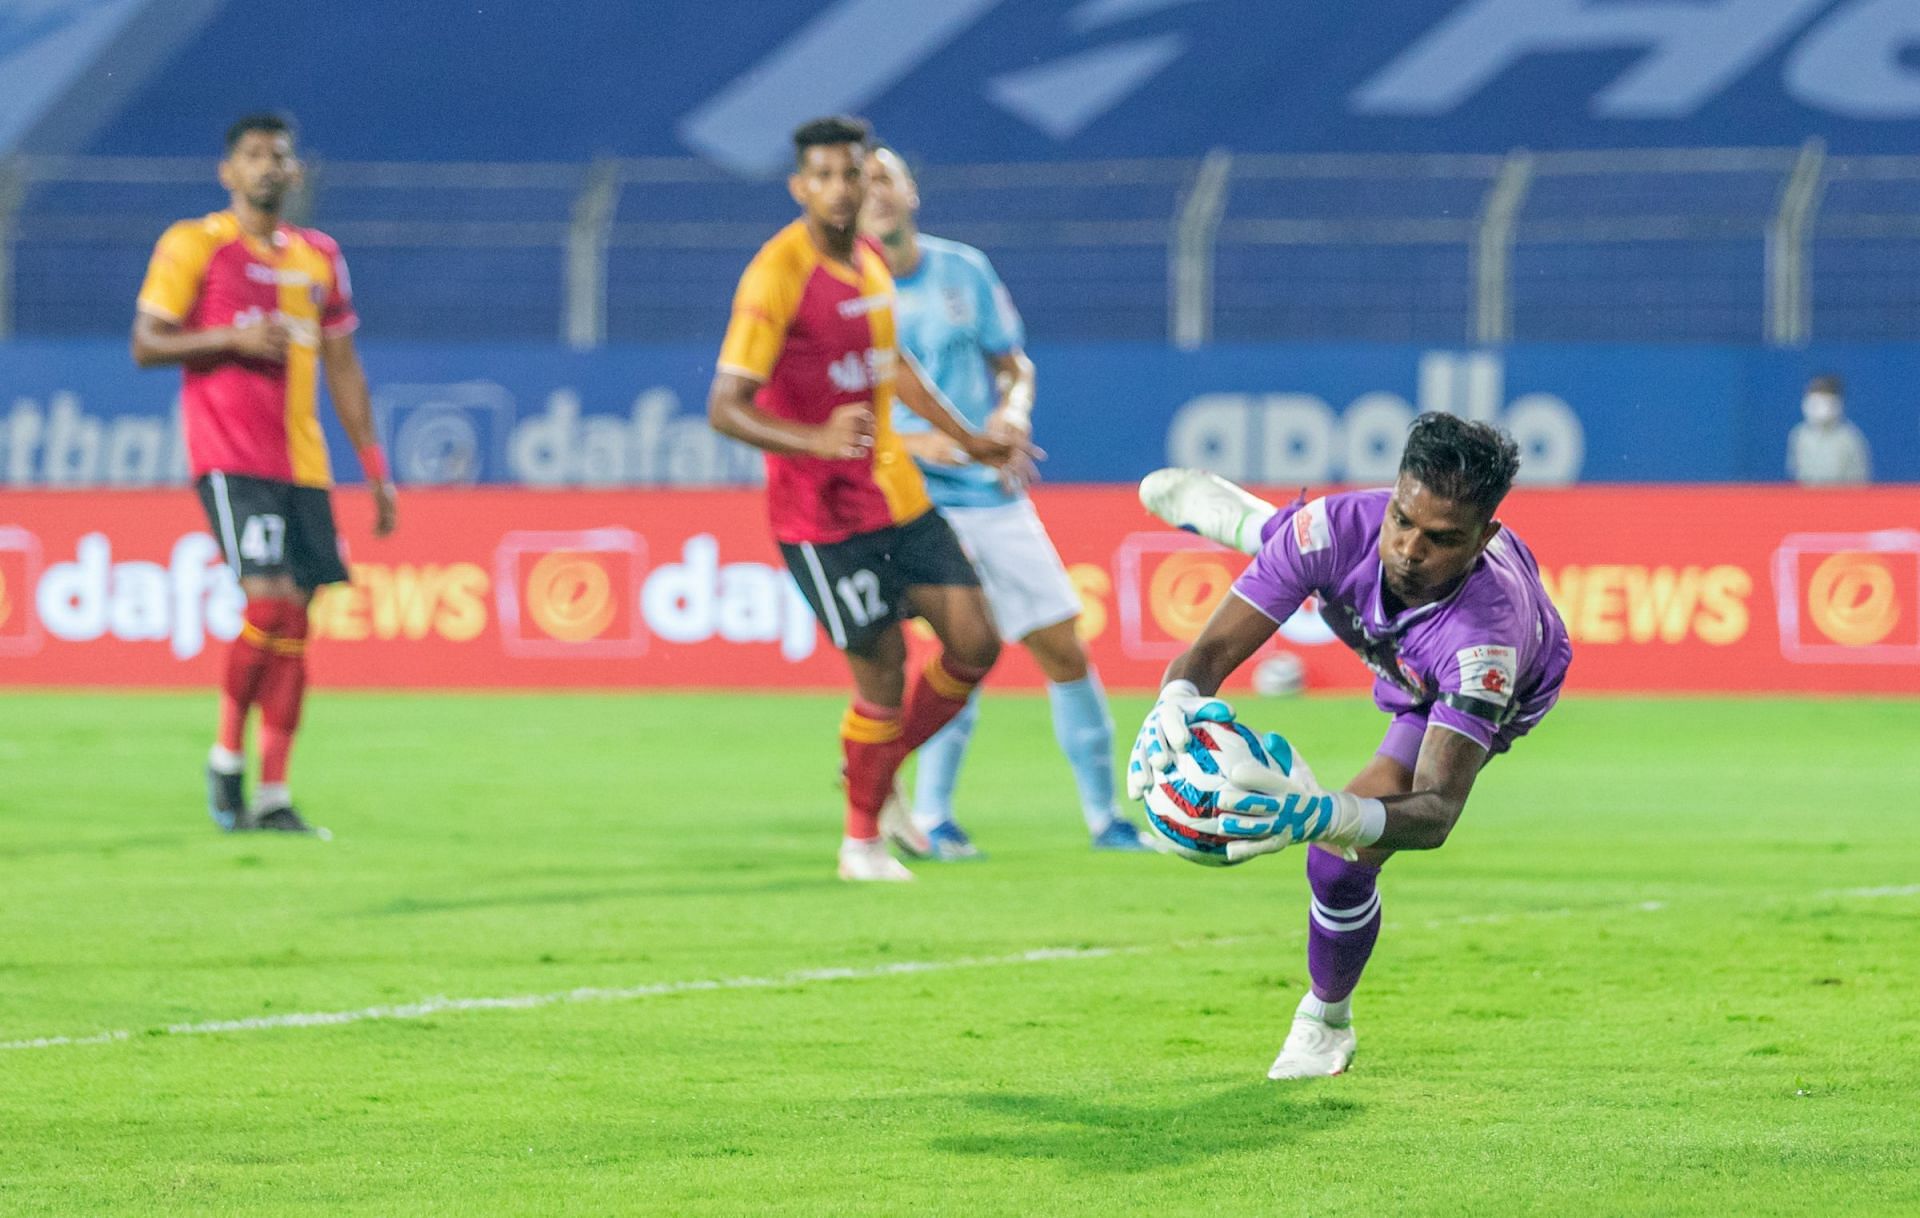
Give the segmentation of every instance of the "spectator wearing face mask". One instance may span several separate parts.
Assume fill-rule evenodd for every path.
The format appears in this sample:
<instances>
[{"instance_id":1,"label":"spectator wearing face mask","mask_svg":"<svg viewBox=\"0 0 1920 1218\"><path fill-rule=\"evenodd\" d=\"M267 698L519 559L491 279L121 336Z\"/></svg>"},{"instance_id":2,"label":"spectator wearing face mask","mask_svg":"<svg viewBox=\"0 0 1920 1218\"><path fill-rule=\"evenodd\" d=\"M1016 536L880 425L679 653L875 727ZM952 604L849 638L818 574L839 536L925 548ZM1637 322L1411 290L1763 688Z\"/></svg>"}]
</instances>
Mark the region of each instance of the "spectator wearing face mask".
<instances>
[{"instance_id":1,"label":"spectator wearing face mask","mask_svg":"<svg viewBox=\"0 0 1920 1218\"><path fill-rule=\"evenodd\" d=\"M1824 375L1810 380L1802 402L1803 421L1793 428L1789 437L1787 468L1789 476L1802 485L1856 485L1871 482L1870 448L1860 429L1844 417L1843 384L1838 376Z\"/></svg>"}]
</instances>

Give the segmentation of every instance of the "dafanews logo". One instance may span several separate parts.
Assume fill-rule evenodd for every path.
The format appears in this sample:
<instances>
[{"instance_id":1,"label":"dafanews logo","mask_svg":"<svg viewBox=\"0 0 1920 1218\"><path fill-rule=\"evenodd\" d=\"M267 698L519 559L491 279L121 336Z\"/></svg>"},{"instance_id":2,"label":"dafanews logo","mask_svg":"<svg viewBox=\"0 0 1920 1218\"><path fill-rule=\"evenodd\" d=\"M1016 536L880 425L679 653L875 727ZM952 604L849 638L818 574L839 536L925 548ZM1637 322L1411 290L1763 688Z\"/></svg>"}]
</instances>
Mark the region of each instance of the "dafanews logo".
<instances>
[{"instance_id":1,"label":"dafanews logo","mask_svg":"<svg viewBox=\"0 0 1920 1218\"><path fill-rule=\"evenodd\" d=\"M78 539L75 559L50 565L38 581L34 602L40 624L56 639L77 644L108 637L127 642L166 642L177 659L190 659L204 650L209 637L228 640L239 634L245 598L213 539L203 532L178 537L165 564L147 561L114 561L111 541L104 533L92 532Z\"/></svg>"},{"instance_id":2,"label":"dafanews logo","mask_svg":"<svg viewBox=\"0 0 1920 1218\"><path fill-rule=\"evenodd\" d=\"M481 636L487 625L488 576L483 568L471 562L384 563L355 561L351 565L352 583L329 585L316 596L311 606L311 638L349 642L435 639L466 644Z\"/></svg>"},{"instance_id":3,"label":"dafanews logo","mask_svg":"<svg viewBox=\"0 0 1920 1218\"><path fill-rule=\"evenodd\" d=\"M567 531L517 531L504 537L496 553L496 594L503 647L509 656L536 658L620 658L646 655L654 639L673 645L697 645L717 639L731 644L775 644L787 661L805 660L818 648L818 625L786 570L759 562L721 563L718 539L704 533L685 538L677 560L650 567L646 539L626 529L610 527Z\"/></svg>"},{"instance_id":4,"label":"dafanews logo","mask_svg":"<svg viewBox=\"0 0 1920 1218\"><path fill-rule=\"evenodd\" d=\"M1920 665L1920 530L1888 530L1853 534L1794 534L1785 538L1774 556L1773 570L1783 656L1796 663Z\"/></svg>"},{"instance_id":5,"label":"dafanews logo","mask_svg":"<svg viewBox=\"0 0 1920 1218\"><path fill-rule=\"evenodd\" d=\"M1121 645L1127 657L1146 660L1169 659L1180 654L1200 632L1230 588L1246 561L1239 555L1188 533L1131 533L1118 546L1113 557L1115 609L1119 623ZM1335 639L1311 599L1280 626L1279 635L1287 643L1315 647Z\"/></svg>"},{"instance_id":6,"label":"dafanews logo","mask_svg":"<svg viewBox=\"0 0 1920 1218\"><path fill-rule=\"evenodd\" d=\"M638 602L647 553L644 539L626 528L609 527L574 531L518 531L506 534L496 551L496 592L503 647L509 655L533 657L628 657L646 654L648 639Z\"/></svg>"},{"instance_id":7,"label":"dafanews logo","mask_svg":"<svg viewBox=\"0 0 1920 1218\"><path fill-rule=\"evenodd\" d=\"M1541 568L1542 583L1561 615L1572 641L1579 644L1681 644L1694 640L1714 646L1730 646L1744 640L1752 623L1748 600L1753 591L1753 578L1745 568L1733 564L1685 565L1594 564Z\"/></svg>"}]
</instances>

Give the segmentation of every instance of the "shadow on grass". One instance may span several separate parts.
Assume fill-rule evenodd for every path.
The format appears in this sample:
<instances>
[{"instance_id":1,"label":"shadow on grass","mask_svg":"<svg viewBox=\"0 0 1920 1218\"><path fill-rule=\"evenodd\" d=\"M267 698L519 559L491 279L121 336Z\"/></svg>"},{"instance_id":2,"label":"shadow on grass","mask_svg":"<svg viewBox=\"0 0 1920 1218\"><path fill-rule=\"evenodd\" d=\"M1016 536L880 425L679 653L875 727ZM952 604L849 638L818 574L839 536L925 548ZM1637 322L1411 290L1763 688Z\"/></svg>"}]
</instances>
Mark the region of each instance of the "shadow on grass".
<instances>
[{"instance_id":1,"label":"shadow on grass","mask_svg":"<svg viewBox=\"0 0 1920 1218\"><path fill-rule=\"evenodd\" d=\"M1002 1119L1008 1127L998 1131L947 1135L928 1142L931 1149L952 1154L1059 1162L1096 1170L1122 1172L1157 1170L1214 1158L1221 1154L1270 1148L1280 1139L1297 1140L1338 1128L1364 1113L1364 1105L1311 1084L1304 1087L1260 1081L1221 1088L1172 1106L1101 1104L1057 1096L999 1093L967 1097L968 1105Z\"/></svg>"},{"instance_id":2,"label":"shadow on grass","mask_svg":"<svg viewBox=\"0 0 1920 1218\"><path fill-rule=\"evenodd\" d=\"M0 860L22 859L50 856L95 855L111 857L120 852L161 848L187 848L195 845L213 831L196 827L190 831L185 830L161 834L135 834L39 842L0 846Z\"/></svg>"}]
</instances>

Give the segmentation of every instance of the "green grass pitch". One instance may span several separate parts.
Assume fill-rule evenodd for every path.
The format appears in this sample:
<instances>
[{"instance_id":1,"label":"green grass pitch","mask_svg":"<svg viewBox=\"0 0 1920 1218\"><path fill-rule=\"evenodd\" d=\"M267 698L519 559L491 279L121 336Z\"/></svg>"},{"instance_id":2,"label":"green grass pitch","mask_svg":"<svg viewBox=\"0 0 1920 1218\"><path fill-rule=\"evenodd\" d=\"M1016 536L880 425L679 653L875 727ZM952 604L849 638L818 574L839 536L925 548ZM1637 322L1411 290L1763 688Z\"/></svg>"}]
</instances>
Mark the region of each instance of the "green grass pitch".
<instances>
[{"instance_id":1,"label":"green grass pitch","mask_svg":"<svg viewBox=\"0 0 1920 1218\"><path fill-rule=\"evenodd\" d=\"M1281 1086L1263 1079L1304 981L1305 885L1296 851L1221 873L1166 858L1091 854L1040 698L993 696L961 794L985 863L922 867L916 885L851 887L833 880L837 698L775 695L405 696L317 693L294 772L302 805L334 842L219 836L203 816L200 770L212 708L208 696L10 693L0 700L0 1042L0 1215L1056 1215L1920 1214L1920 701L1567 699L1535 736L1489 770L1451 843L1385 873L1386 931L1355 1003L1360 1055L1348 1077ZM1345 777L1367 757L1383 722L1357 699L1243 703L1249 722L1289 732L1325 778ZM1114 707L1125 740L1146 705L1135 697Z\"/></svg>"}]
</instances>

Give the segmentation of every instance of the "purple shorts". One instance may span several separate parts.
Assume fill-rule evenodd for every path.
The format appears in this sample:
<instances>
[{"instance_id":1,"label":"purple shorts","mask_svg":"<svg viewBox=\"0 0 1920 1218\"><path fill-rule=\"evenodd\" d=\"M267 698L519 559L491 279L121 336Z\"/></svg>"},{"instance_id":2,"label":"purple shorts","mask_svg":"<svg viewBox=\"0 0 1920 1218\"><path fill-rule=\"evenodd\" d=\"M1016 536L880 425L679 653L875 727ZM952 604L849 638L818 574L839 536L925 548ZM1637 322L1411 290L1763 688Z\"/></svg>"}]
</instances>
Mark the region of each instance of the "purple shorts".
<instances>
[{"instance_id":1,"label":"purple shorts","mask_svg":"<svg viewBox=\"0 0 1920 1218\"><path fill-rule=\"evenodd\" d=\"M1410 771L1415 769L1422 741L1428 726L1428 714L1424 710L1400 712L1394 716L1376 753L1398 762ZM1498 728L1489 751L1489 757L1507 752L1515 741L1526 734L1541 721L1557 702L1560 691L1556 682L1555 687L1536 696L1512 719Z\"/></svg>"}]
</instances>

